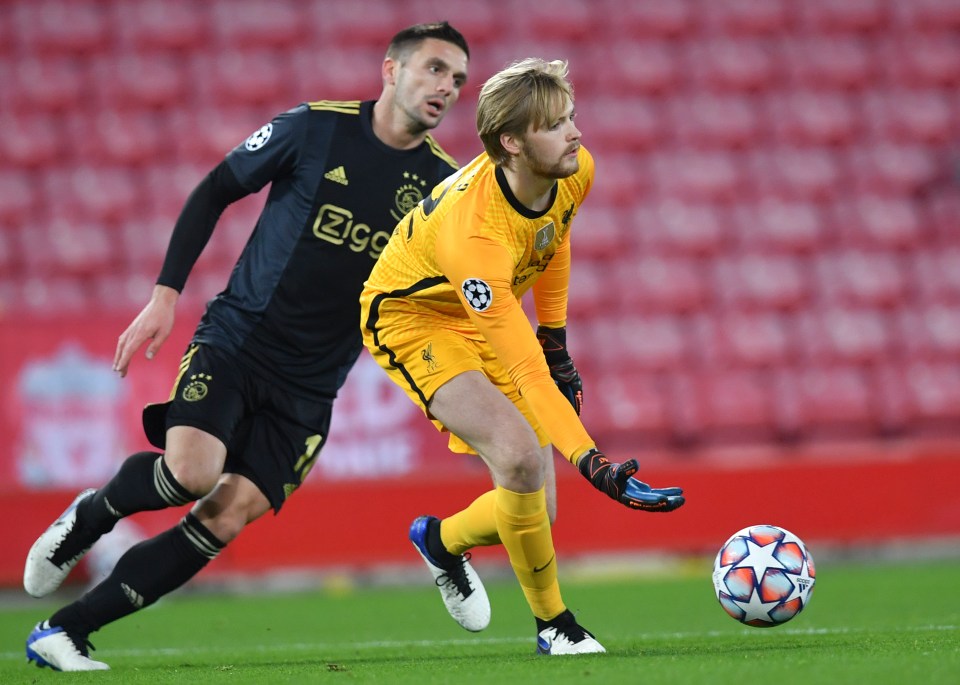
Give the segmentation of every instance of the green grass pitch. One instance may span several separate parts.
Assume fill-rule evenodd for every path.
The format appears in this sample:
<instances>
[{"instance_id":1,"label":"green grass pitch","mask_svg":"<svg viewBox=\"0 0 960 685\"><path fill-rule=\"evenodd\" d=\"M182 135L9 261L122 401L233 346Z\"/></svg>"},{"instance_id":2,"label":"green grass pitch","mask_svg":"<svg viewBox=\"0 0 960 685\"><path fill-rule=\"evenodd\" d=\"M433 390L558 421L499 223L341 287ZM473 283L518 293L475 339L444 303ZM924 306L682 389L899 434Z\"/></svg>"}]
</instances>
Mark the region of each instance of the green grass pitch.
<instances>
[{"instance_id":1,"label":"green grass pitch","mask_svg":"<svg viewBox=\"0 0 960 685\"><path fill-rule=\"evenodd\" d=\"M84 682L162 685L168 683L274 684L279 683L550 683L707 683L711 685L755 683L869 683L873 685L916 683L960 683L960 564L956 560L909 563L819 563L817 585L810 605L794 621L773 629L746 628L725 615L713 595L708 562L700 560L666 576L562 577L565 602L608 649L607 655L555 658L534 656L534 627L516 582L498 579L487 584L493 610L492 625L480 635L464 632L446 614L432 586L341 588L294 594L251 595L180 593L90 636L99 649L92 655L112 665L109 673L63 674L25 664L23 645L31 626L58 606L59 602L7 600L0 613L0 683Z\"/></svg>"}]
</instances>

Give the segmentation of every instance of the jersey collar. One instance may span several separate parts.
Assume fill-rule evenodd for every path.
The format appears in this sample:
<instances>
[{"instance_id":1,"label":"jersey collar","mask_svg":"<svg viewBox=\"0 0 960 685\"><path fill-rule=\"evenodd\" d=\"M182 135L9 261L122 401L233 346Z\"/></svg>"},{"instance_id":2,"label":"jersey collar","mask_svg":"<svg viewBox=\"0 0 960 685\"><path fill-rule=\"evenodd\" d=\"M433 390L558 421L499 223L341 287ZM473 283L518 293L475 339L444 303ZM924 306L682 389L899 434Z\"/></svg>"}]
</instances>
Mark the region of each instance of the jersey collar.
<instances>
[{"instance_id":1,"label":"jersey collar","mask_svg":"<svg viewBox=\"0 0 960 685\"><path fill-rule=\"evenodd\" d=\"M495 169L495 177L500 188L506 199L513 209L522 216L529 219L537 219L547 214L553 206L557 196L558 190L558 184L556 183L552 186L550 200L546 208L542 211L535 211L525 206L517 199L512 190L501 167L497 166Z\"/></svg>"}]
</instances>

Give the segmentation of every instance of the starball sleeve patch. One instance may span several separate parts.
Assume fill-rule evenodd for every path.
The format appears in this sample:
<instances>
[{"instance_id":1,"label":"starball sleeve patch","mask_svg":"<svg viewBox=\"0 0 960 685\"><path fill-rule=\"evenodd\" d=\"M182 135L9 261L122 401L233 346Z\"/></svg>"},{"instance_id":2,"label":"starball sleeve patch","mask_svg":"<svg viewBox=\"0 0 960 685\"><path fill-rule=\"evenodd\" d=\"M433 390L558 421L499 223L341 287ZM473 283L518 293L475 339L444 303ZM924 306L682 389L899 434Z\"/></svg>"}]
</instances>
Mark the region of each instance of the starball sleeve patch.
<instances>
[{"instance_id":1,"label":"starball sleeve patch","mask_svg":"<svg viewBox=\"0 0 960 685\"><path fill-rule=\"evenodd\" d=\"M491 306L493 299L493 294L489 285L481 279L470 278L463 281L461 288L463 294L467 302L475 311L480 312L487 310Z\"/></svg>"}]
</instances>

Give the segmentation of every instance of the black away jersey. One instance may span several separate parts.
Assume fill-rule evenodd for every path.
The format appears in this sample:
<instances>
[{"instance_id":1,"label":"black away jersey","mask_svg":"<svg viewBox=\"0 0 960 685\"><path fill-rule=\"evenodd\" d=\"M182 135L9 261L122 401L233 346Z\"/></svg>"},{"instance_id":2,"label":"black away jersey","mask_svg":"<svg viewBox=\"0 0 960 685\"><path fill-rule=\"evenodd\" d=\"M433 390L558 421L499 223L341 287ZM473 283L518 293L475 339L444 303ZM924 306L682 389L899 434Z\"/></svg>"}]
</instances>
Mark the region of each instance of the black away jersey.
<instances>
[{"instance_id":1,"label":"black away jersey","mask_svg":"<svg viewBox=\"0 0 960 685\"><path fill-rule=\"evenodd\" d=\"M266 203L256 226L230 276L227 287L209 303L193 340L229 350L267 377L309 395L333 399L362 348L359 324L359 298L364 282L399 220L457 166L430 137L414 150L397 150L382 143L372 131L372 101L350 102L320 101L301 105L273 119L228 154L226 160L239 182L253 194L271 183Z\"/></svg>"}]
</instances>

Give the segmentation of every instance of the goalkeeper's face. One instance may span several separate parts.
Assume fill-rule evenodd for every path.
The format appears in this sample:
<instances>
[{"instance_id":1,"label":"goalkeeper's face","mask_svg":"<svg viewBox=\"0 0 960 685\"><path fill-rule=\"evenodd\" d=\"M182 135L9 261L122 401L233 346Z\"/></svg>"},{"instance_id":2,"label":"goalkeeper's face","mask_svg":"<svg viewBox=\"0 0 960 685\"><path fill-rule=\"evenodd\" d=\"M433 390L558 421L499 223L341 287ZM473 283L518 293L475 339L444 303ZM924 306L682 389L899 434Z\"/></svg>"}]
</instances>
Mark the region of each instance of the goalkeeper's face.
<instances>
[{"instance_id":1,"label":"goalkeeper's face","mask_svg":"<svg viewBox=\"0 0 960 685\"><path fill-rule=\"evenodd\" d=\"M565 107L555 116L549 118L539 129L533 125L529 127L520 142L519 164L526 166L530 172L544 178L559 179L569 177L579 170L578 154L580 147L581 133L574 123L575 112L572 101L567 100Z\"/></svg>"}]
</instances>

